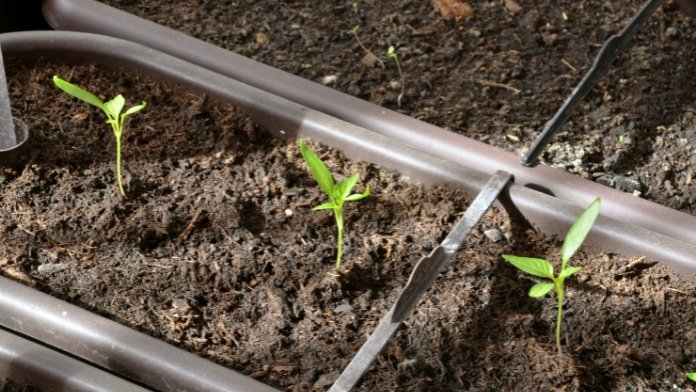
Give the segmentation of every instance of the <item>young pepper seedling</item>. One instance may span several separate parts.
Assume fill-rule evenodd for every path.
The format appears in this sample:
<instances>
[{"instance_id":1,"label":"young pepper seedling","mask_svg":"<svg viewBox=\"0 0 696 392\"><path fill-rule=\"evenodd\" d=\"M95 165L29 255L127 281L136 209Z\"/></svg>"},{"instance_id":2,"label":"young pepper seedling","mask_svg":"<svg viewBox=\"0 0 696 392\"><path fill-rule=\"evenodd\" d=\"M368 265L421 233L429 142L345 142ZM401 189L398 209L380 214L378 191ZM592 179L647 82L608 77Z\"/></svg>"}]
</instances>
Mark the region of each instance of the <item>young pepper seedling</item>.
<instances>
[{"instance_id":1,"label":"young pepper seedling","mask_svg":"<svg viewBox=\"0 0 696 392\"><path fill-rule=\"evenodd\" d=\"M687 378L688 378L692 381L696 382L696 372L688 372L690 373L686 373Z\"/></svg>"},{"instance_id":2,"label":"young pepper seedling","mask_svg":"<svg viewBox=\"0 0 696 392\"><path fill-rule=\"evenodd\" d=\"M116 159L117 181L119 191L122 197L126 197L122 182L121 169L121 143L125 119L129 116L142 110L146 107L147 103L144 101L139 105L129 108L126 112L122 113L123 108L125 104L125 98L120 94L108 101L104 102L92 93L66 81L55 75L52 80L57 87L66 93L80 100L96 107L103 111L107 117L107 123L111 125L116 139Z\"/></svg>"},{"instance_id":3,"label":"young pepper seedling","mask_svg":"<svg viewBox=\"0 0 696 392\"><path fill-rule=\"evenodd\" d=\"M316 211L329 209L333 211L337 227L337 247L336 270L340 269L343 249L342 247L344 230L343 208L345 203L349 201L356 201L369 196L371 191L368 185L362 194L351 194L351 192L356 185L360 174L355 174L337 183L335 181L332 174L321 159L305 144L304 140L300 139L299 144L301 153L312 175L322 190L329 198L330 202L317 205L312 209Z\"/></svg>"},{"instance_id":4,"label":"young pepper seedling","mask_svg":"<svg viewBox=\"0 0 696 392\"><path fill-rule=\"evenodd\" d=\"M397 67L398 72L400 79L401 89L400 93L397 98L397 103L400 108L401 106L401 101L405 93L405 76L402 70L400 61L397 53L394 46L389 46L387 52L387 56L394 61Z\"/></svg>"},{"instance_id":5,"label":"young pepper seedling","mask_svg":"<svg viewBox=\"0 0 696 392\"><path fill-rule=\"evenodd\" d=\"M581 214L573 224L564 238L561 254L561 268L558 275L554 275L553 266L549 261L544 259L506 255L501 255L504 259L519 269L529 274L550 280L550 282L540 282L533 285L527 294L533 298L541 298L555 288L558 304L556 326L556 344L559 354L562 353L560 341L564 293L564 283L567 278L580 271L582 267L568 266L567 263L581 246L598 216L601 202L600 198L596 198Z\"/></svg>"}]
</instances>

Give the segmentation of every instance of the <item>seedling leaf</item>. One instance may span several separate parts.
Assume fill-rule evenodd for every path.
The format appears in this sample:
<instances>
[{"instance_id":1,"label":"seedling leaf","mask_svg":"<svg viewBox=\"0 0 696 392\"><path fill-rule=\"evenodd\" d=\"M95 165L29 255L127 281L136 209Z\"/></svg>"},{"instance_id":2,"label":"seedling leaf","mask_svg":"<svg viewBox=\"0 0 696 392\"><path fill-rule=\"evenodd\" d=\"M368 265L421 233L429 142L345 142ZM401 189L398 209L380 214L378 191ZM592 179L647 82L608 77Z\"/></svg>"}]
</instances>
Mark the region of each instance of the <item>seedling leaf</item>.
<instances>
[{"instance_id":1,"label":"seedling leaf","mask_svg":"<svg viewBox=\"0 0 696 392\"><path fill-rule=\"evenodd\" d=\"M529 297L535 298L539 298L544 296L554 288L554 283L548 282L541 282L533 285L530 289L528 293Z\"/></svg>"},{"instance_id":2,"label":"seedling leaf","mask_svg":"<svg viewBox=\"0 0 696 392\"><path fill-rule=\"evenodd\" d=\"M336 208L336 205L333 203L324 203L313 207L313 210L317 211L321 210L334 209Z\"/></svg>"},{"instance_id":3,"label":"seedling leaf","mask_svg":"<svg viewBox=\"0 0 696 392\"><path fill-rule=\"evenodd\" d=\"M691 373L686 373L686 376L692 381L696 382L696 372L689 372Z\"/></svg>"},{"instance_id":4,"label":"seedling leaf","mask_svg":"<svg viewBox=\"0 0 696 392\"><path fill-rule=\"evenodd\" d=\"M53 79L54 84L60 89L68 94L85 102L92 105L102 109L104 105L102 100L101 100L93 94L71 83L66 81L55 75Z\"/></svg>"},{"instance_id":5,"label":"seedling leaf","mask_svg":"<svg viewBox=\"0 0 696 392\"><path fill-rule=\"evenodd\" d=\"M525 272L538 277L553 279L554 278L553 271L553 266L547 260L536 258L525 257L510 255L501 255L504 259L512 264L519 269Z\"/></svg>"},{"instance_id":6,"label":"seedling leaf","mask_svg":"<svg viewBox=\"0 0 696 392\"><path fill-rule=\"evenodd\" d=\"M124 113L121 115L123 119L124 118L130 115L138 112L144 109L147 105L146 101L141 101L143 102L139 105L134 106L130 108Z\"/></svg>"},{"instance_id":7,"label":"seedling leaf","mask_svg":"<svg viewBox=\"0 0 696 392\"><path fill-rule=\"evenodd\" d=\"M357 183L359 176L358 174L355 174L343 180L336 185L336 198L340 200L345 200L350 194L350 193Z\"/></svg>"},{"instance_id":8,"label":"seedling leaf","mask_svg":"<svg viewBox=\"0 0 696 392\"><path fill-rule=\"evenodd\" d=\"M582 268L580 267L574 267L570 266L572 267L567 267L566 269L561 271L558 276L558 279L565 279L575 273L579 272Z\"/></svg>"},{"instance_id":9,"label":"seedling leaf","mask_svg":"<svg viewBox=\"0 0 696 392\"><path fill-rule=\"evenodd\" d=\"M370 195L371 191L371 187L367 186L364 192L360 194L354 194L350 195L345 198L345 201L354 201L362 199Z\"/></svg>"},{"instance_id":10,"label":"seedling leaf","mask_svg":"<svg viewBox=\"0 0 696 392\"><path fill-rule=\"evenodd\" d=\"M565 237L562 248L562 264L564 265L576 252L582 244L593 225L599 213L601 201L600 198L596 198L582 213L573 224L570 228Z\"/></svg>"},{"instance_id":11,"label":"seedling leaf","mask_svg":"<svg viewBox=\"0 0 696 392\"><path fill-rule=\"evenodd\" d=\"M321 159L310 149L305 144L304 140L300 140L300 147L301 153L310 170L311 173L324 193L332 196L335 185L333 177L328 169Z\"/></svg>"},{"instance_id":12,"label":"seedling leaf","mask_svg":"<svg viewBox=\"0 0 696 392\"><path fill-rule=\"evenodd\" d=\"M108 116L111 120L115 120L119 118L121 112L125 104L125 98L120 94L110 100L104 103L103 108L104 111Z\"/></svg>"}]
</instances>

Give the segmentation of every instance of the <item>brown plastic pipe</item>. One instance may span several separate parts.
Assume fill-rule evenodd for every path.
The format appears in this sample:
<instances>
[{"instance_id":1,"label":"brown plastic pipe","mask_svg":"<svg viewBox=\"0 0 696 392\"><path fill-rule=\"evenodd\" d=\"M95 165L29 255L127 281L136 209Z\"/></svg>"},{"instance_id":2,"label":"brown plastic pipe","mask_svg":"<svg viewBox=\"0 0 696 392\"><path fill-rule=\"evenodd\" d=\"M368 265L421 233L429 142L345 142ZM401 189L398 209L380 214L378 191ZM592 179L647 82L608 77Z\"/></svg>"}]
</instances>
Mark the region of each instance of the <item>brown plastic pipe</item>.
<instances>
[{"instance_id":1,"label":"brown plastic pipe","mask_svg":"<svg viewBox=\"0 0 696 392\"><path fill-rule=\"evenodd\" d=\"M158 391L190 391L211 392L215 391L260 392L271 392L277 390L245 376L112 321L0 276L0 323L7 328L21 333L63 350ZM4 356L12 360L9 371L16 370L23 374L37 369L51 377L57 385L83 385L87 390L102 391L142 391L140 387L124 387L132 384L111 379L100 381L92 369L78 365L73 361L59 362L57 355L47 351L32 350L29 346L22 348L15 344L9 353L0 351L0 359ZM96 383L112 382L113 388L100 389ZM94 389L89 389L89 383L83 377L94 378ZM10 343L3 338L9 337L0 335L0 346ZM82 389L48 389L53 390L77 391Z\"/></svg>"},{"instance_id":2,"label":"brown plastic pipe","mask_svg":"<svg viewBox=\"0 0 696 392\"><path fill-rule=\"evenodd\" d=\"M514 174L516 183L538 189L579 206L587 206L597 195L603 199L602 213L607 216L692 245L696 245L696 218L692 216L578 177L561 170L542 165L530 168L520 165L518 156L370 103L247 58L147 20L91 0L44 0L43 12L48 23L56 29L92 32L121 38L149 46L298 103L403 142L425 152L491 175L497 170L504 170Z\"/></svg>"},{"instance_id":3,"label":"brown plastic pipe","mask_svg":"<svg viewBox=\"0 0 696 392\"><path fill-rule=\"evenodd\" d=\"M7 62L44 60L85 64L92 63L107 64L148 74L158 79L176 83L238 105L247 111L258 122L282 138L309 137L342 150L351 157L381 164L426 182L453 184L473 194L482 188L489 176L451 161L439 158L382 135L290 101L145 46L111 37L84 33L47 31L0 34L0 44L3 48ZM270 391L274 389L157 340L17 283L0 277L0 325L56 347L152 388L165 391ZM691 245L668 236L600 215L588 240L604 249L627 255L647 255L649 259L663 261L678 270L689 273L696 271L696 249ZM558 234L566 230L582 209L571 203L515 184L506 193L507 205L546 233Z\"/></svg>"},{"instance_id":4,"label":"brown plastic pipe","mask_svg":"<svg viewBox=\"0 0 696 392\"><path fill-rule=\"evenodd\" d=\"M150 390L137 385L52 349L34 342L3 329L0 329L0 379L8 379L18 383L35 386L44 391L86 392L145 392Z\"/></svg>"}]
</instances>

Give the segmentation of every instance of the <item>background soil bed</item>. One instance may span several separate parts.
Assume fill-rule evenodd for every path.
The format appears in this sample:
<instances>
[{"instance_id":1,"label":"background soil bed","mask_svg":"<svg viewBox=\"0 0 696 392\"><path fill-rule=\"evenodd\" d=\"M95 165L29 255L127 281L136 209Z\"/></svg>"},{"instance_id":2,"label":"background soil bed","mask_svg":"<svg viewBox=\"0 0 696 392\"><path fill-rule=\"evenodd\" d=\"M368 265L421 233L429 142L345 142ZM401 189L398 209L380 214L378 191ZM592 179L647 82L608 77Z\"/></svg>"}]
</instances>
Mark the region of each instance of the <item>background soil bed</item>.
<instances>
[{"instance_id":1,"label":"background soil bed","mask_svg":"<svg viewBox=\"0 0 696 392\"><path fill-rule=\"evenodd\" d=\"M28 385L10 380L0 380L0 391L7 392L37 392L40 390L33 386Z\"/></svg>"},{"instance_id":2,"label":"background soil bed","mask_svg":"<svg viewBox=\"0 0 696 392\"><path fill-rule=\"evenodd\" d=\"M523 152L584 74L605 39L622 28L644 2L561 1L471 2L475 15L459 22L442 17L429 2L396 1L382 2L359 2L356 13L349 2L290 2L254 1L218 2L198 1L173 4L163 1L104 0L110 4L262 62L465 135L511 151ZM689 140L696 127L693 116L696 86L692 74L696 31L693 20L687 19L673 2L666 2L640 31L626 54L622 55L550 146L545 161L587 178L692 214L696 200L692 185L695 146ZM397 69L387 62L387 69L362 64L363 51L346 31L357 25L364 45L383 58L389 45L396 45L407 77L406 95L400 108L395 104L399 93Z\"/></svg>"},{"instance_id":3,"label":"background soil bed","mask_svg":"<svg viewBox=\"0 0 696 392\"><path fill-rule=\"evenodd\" d=\"M11 66L8 72L15 114L30 125L34 146L24 165L1 170L0 232L5 240L0 252L4 274L200 354L277 387L296 391L326 388L348 362L392 302L416 260L429 252L443 237L468 204L458 191L441 187L425 188L408 184L400 175L363 163L347 162L336 152L320 148L322 156L343 175L359 171L375 195L348 208L345 264L351 269L344 277L332 277L335 239L332 217L309 210L324 199L301 161L297 145L270 138L230 106L128 74L108 72L98 67L67 67L43 64L38 67ZM513 389L620 390L637 385L652 390L688 386L682 371L695 368L696 345L689 331L694 323L694 287L658 267L635 263L628 269L626 259L588 252L577 263L586 268L570 285L566 330L567 356L556 357L552 334L553 300L533 301L524 295L530 283L500 259L501 252L552 258L560 243L524 229L520 222L510 223L504 212L489 212L456 261L440 278L413 317L409 318L361 385L360 390L509 390ZM112 136L99 113L59 92L49 80L55 74L106 94L123 93L130 101L148 100L148 111L131 118L124 145L128 199L120 200L115 188Z\"/></svg>"}]
</instances>

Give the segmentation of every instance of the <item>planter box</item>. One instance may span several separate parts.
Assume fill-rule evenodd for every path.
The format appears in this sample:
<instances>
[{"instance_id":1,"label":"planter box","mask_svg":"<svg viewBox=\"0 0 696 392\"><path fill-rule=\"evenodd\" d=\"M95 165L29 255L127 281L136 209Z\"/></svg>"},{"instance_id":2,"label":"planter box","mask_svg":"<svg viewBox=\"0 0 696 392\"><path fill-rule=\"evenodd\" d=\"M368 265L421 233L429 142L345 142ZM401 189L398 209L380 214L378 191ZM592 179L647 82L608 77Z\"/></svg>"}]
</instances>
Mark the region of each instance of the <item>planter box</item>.
<instances>
[{"instance_id":1,"label":"planter box","mask_svg":"<svg viewBox=\"0 0 696 392\"><path fill-rule=\"evenodd\" d=\"M44 3L45 19L56 29L93 32L122 38L149 46L298 103L404 143L416 149L491 176L497 170L504 170L514 174L517 184L541 191L576 205L588 205L597 195L603 198L605 216L630 224L633 238L618 238L626 235L602 231L603 237L597 245L608 246L625 255L645 256L666 262L681 272L691 272L692 256L696 251L696 231L682 229L686 227L696 227L696 221L694 217L580 178L560 170L541 165L533 168L520 165L518 156L436 127L276 69L162 26L104 5L92 0L49 0ZM552 225L556 218L540 217L548 212L547 205L533 205L518 201L522 214L540 229L558 236L571 218L567 216L562 227ZM208 90L213 94L215 88L211 82ZM651 237L657 242L644 242ZM217 92L224 96L233 97L223 92ZM329 139L324 142L333 145ZM669 238L670 244L663 242Z\"/></svg>"},{"instance_id":2,"label":"planter box","mask_svg":"<svg viewBox=\"0 0 696 392\"><path fill-rule=\"evenodd\" d=\"M576 205L586 205L599 195L605 204L604 215L673 239L680 243L679 250L671 245L662 247L658 253L652 245L642 247L643 240L626 242L615 237L610 246L603 237L601 246L608 247L627 255L645 255L682 267L690 264L696 245L696 217L676 211L544 165L531 168L520 166L518 156L389 110L268 66L165 27L92 0L47 0L44 4L44 14L50 25L57 29L91 32L122 38L154 48L319 111L402 142L416 149L489 175L498 170L504 170L514 174L517 184L536 189ZM533 223L539 223L544 231L544 224L528 216ZM552 233L560 234L561 230L557 227Z\"/></svg>"},{"instance_id":3,"label":"planter box","mask_svg":"<svg viewBox=\"0 0 696 392\"><path fill-rule=\"evenodd\" d=\"M37 57L66 61L107 63L140 70L161 79L167 79L238 105L273 133L284 138L307 137L338 148L352 158L373 162L396 169L411 179L431 183L447 183L471 196L477 192L487 179L485 174L433 156L394 140L270 94L148 48L116 39L86 34L45 32L9 34L0 37L0 42L9 59L28 61ZM56 304L53 299L40 299L29 294L26 287L8 282L1 286L7 290L0 297L0 321L3 325L65 350L75 350L76 355L151 387L162 390L262 390L270 388L174 349L164 344L74 308ZM628 249L635 255L648 248L653 254L663 254L663 245L673 246L677 255L668 254L666 261L687 271L693 271L690 246L672 238L602 216L594 228L593 241L612 249ZM511 186L504 199L510 214L519 213L550 234L563 231L579 212L579 208L561 200L520 186ZM471 281L471 275L478 267L468 266L462 271L455 269L448 271L449 278L470 276L458 281L457 292L467 293L467 301L482 301L487 308L491 298L482 300L489 294L476 295L476 287L489 291L493 289L491 285L478 286ZM464 312L462 321L474 319L474 326L484 327L487 318L495 314L495 306L511 311L497 295L491 310L478 315ZM441 212L434 207L443 231L465 204L459 201L450 203L451 210ZM109 150L102 146L102 150L70 152L74 158L87 154L103 166L99 170L110 171L110 158L96 158ZM135 201L146 202L151 188L158 189L159 183L138 183L136 178L133 189ZM387 256L395 239L382 236L374 240L377 261ZM203 165L207 158L192 154L188 157L176 157L178 168L185 174L185 164ZM358 267L337 289L350 291L350 287L366 276L360 274L362 264L356 263ZM180 227L182 235L190 223L193 230L197 224L195 199L192 204L182 207L191 213ZM412 353L392 352L395 363L407 372ZM329 385L335 373L307 376L316 380L314 386L320 388ZM293 317L299 317L294 307L281 301L268 311L287 312ZM140 244L147 250L151 240L158 241L158 232L143 230ZM172 297L171 307L183 313L176 317L184 318L190 303L177 301ZM395 289L405 281L410 266L401 266L396 277ZM425 331L429 325L427 316L411 326L413 330ZM85 343L76 349L62 337L73 335ZM388 307L392 292L380 292L381 309ZM486 248L496 261L502 247L488 243ZM424 244L419 244L423 252L437 244L439 233ZM288 371L290 364L268 364L277 373ZM199 106L181 107L194 117L204 105L202 101ZM479 253L486 242L479 232L479 245L466 256ZM551 306L538 311L534 305L527 304L523 312L549 312ZM354 303L331 309L334 314L345 313ZM516 274L510 269L499 271L509 282ZM466 335L457 334L457 339L465 339L457 347L468 351ZM42 264L56 264L49 255L36 259ZM536 252L518 242L511 250ZM261 273L270 266L249 260ZM162 141L150 134L148 143L162 146ZM500 231L508 232L503 221L494 221ZM113 214L128 214L115 203ZM108 183L103 185L103 196L111 197ZM381 314L378 310L366 324L374 323ZM369 296L358 302L365 306L370 303ZM80 314L74 321L64 315L67 308L67 315ZM554 247L550 245L543 252L554 254ZM324 282L319 288L331 289L332 284ZM534 326L528 317L523 329ZM548 328L536 326L542 331L539 336L545 335ZM138 120L132 126L144 126L144 121ZM50 162L64 166L68 160ZM411 262L425 254L416 252ZM329 227L321 230L329 236L332 231ZM448 316L456 314L459 309L450 309ZM260 282L246 281L252 288ZM417 347L427 348L427 339ZM396 245L409 243L404 237ZM427 308L431 311L438 308L436 303ZM311 207L316 200L310 199L306 207ZM672 319L675 313L671 311L665 317ZM489 270L485 270L486 279L490 282ZM515 220L514 226L522 224L523 220ZM261 179L268 174L254 173ZM349 360L352 353L346 353L345 362ZM160 148L165 158L170 153ZM427 383L434 381L426 377L422 382ZM156 216L151 223L160 224ZM379 208L371 215L379 216ZM278 294L268 291L270 298ZM524 241L525 235L515 232ZM408 341L408 334L399 338ZM317 314L321 317L331 317L326 314ZM200 194L209 194L210 188ZM518 294L524 295L521 287Z\"/></svg>"},{"instance_id":4,"label":"planter box","mask_svg":"<svg viewBox=\"0 0 696 392\"><path fill-rule=\"evenodd\" d=\"M143 388L88 364L47 347L26 339L4 330L0 330L0 379L9 379L20 385L16 387L26 386L27 390L56 391L118 391L148 391ZM11 285L16 283L2 279L3 283Z\"/></svg>"}]
</instances>

